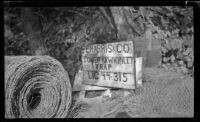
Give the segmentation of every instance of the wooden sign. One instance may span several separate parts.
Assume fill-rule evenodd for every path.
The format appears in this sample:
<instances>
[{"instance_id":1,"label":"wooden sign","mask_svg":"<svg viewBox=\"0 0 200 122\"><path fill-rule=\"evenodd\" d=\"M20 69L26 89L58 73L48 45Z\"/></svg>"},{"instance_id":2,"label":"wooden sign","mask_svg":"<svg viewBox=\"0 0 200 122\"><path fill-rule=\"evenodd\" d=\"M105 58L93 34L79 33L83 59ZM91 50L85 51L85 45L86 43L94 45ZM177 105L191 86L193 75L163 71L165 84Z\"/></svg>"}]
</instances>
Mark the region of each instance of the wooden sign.
<instances>
[{"instance_id":1,"label":"wooden sign","mask_svg":"<svg viewBox=\"0 0 200 122\"><path fill-rule=\"evenodd\" d=\"M95 90L93 91L102 90L110 89L106 87L95 86L83 84L83 71L82 70L78 70L80 71L76 74L74 82L73 89L71 90L76 91L87 91L85 90L90 91L92 91Z\"/></svg>"},{"instance_id":2,"label":"wooden sign","mask_svg":"<svg viewBox=\"0 0 200 122\"><path fill-rule=\"evenodd\" d=\"M135 88L134 79L134 69L133 46L133 42L131 41L125 41L121 42L114 43L100 44L94 44L87 47L83 50L82 58L83 68L83 83L88 85L92 85L110 87L120 88L133 89ZM139 72L136 68L136 71L139 77L136 77L138 83L141 84L141 79L142 71L141 73L142 68L137 68L141 70ZM138 64L138 67L142 67L142 58L138 58L137 60L136 58L136 67Z\"/></svg>"}]
</instances>

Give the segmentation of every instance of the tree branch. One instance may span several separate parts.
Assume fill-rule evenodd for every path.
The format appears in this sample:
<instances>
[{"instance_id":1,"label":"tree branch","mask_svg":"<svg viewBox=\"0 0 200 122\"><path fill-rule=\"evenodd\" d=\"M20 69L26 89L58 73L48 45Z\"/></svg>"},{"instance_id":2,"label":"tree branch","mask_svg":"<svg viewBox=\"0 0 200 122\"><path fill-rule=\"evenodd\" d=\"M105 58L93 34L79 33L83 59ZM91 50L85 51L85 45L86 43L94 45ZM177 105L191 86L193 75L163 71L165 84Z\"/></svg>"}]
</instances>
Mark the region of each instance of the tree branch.
<instances>
[{"instance_id":1,"label":"tree branch","mask_svg":"<svg viewBox=\"0 0 200 122\"><path fill-rule=\"evenodd\" d=\"M111 26L115 31L116 37L117 39L117 34L118 32L116 24L114 20L114 18L110 9L111 8L107 8L107 12L105 7L99 7L100 10L103 16L107 22L107 23L111 25ZM109 14L110 14L110 15L109 16Z\"/></svg>"}]
</instances>

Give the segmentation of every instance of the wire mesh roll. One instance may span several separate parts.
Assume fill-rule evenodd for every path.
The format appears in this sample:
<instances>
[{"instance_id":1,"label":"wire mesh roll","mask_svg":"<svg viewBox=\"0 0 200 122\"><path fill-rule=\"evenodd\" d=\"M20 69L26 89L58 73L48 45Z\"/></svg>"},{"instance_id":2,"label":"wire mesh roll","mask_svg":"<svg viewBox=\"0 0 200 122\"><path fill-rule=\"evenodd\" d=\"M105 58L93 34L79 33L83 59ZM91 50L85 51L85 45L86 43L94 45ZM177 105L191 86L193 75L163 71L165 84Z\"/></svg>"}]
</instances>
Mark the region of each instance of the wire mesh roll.
<instances>
[{"instance_id":1,"label":"wire mesh roll","mask_svg":"<svg viewBox=\"0 0 200 122\"><path fill-rule=\"evenodd\" d=\"M67 73L63 67L60 62L55 59L48 56L5 56L5 87L5 117L8 118L64 118L67 116L69 108L71 104L71 85Z\"/></svg>"}]
</instances>

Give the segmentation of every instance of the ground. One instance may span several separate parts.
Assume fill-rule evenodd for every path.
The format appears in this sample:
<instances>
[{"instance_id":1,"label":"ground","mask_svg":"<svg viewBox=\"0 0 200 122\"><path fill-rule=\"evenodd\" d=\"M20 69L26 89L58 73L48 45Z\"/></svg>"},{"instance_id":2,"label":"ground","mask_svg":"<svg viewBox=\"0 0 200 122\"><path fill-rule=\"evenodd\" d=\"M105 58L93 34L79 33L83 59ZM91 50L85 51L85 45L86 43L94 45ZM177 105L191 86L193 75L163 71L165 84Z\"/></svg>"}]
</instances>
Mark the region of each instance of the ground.
<instances>
[{"instance_id":1,"label":"ground","mask_svg":"<svg viewBox=\"0 0 200 122\"><path fill-rule=\"evenodd\" d=\"M111 90L112 97L107 97L99 95L94 96L94 94L99 94L96 92L91 92L86 96L91 98L83 98L77 100L82 101L88 104L90 107L79 113L83 117L102 118L100 117L107 118L116 118L139 117L193 117L194 113L194 80L192 76L186 75L173 71L168 71L164 69L160 68L145 68L143 74L143 86L134 90ZM126 96L123 94L126 93ZM93 98L89 97L92 96Z\"/></svg>"}]
</instances>

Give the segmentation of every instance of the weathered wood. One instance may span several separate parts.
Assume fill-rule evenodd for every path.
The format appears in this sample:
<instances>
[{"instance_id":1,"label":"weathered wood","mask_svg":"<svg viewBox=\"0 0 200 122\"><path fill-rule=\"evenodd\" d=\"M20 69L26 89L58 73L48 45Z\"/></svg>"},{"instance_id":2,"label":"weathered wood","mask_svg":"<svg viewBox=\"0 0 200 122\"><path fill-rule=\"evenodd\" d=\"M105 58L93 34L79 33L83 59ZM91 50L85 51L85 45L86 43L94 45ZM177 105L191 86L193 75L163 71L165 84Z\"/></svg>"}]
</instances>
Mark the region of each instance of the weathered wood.
<instances>
[{"instance_id":1,"label":"weathered wood","mask_svg":"<svg viewBox=\"0 0 200 122\"><path fill-rule=\"evenodd\" d=\"M160 61L161 61L161 55L160 50L151 50L153 51L148 51L147 54L147 58L145 67L154 67L158 66Z\"/></svg>"},{"instance_id":2,"label":"weathered wood","mask_svg":"<svg viewBox=\"0 0 200 122\"><path fill-rule=\"evenodd\" d=\"M134 77L134 72L133 67L134 69L133 50L133 42L131 41L124 41L116 43L100 44L95 44L85 48L83 52L82 58L83 66L83 84L102 86L109 87L122 88L133 89L135 88ZM138 58L136 62L136 77L137 77L136 81L141 85L141 78L142 72L140 67L142 67L142 58Z\"/></svg>"},{"instance_id":3,"label":"weathered wood","mask_svg":"<svg viewBox=\"0 0 200 122\"><path fill-rule=\"evenodd\" d=\"M94 91L101 90L105 90L110 88L104 87L94 86L83 84L83 71L82 70L78 70L80 71L76 74L73 87L72 91L91 91L96 90Z\"/></svg>"}]
</instances>

